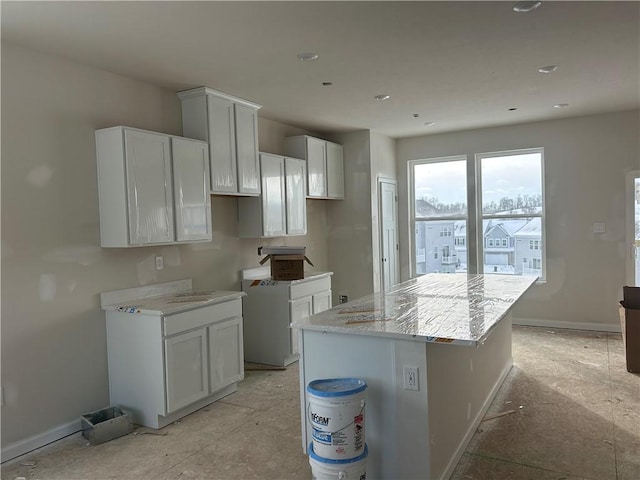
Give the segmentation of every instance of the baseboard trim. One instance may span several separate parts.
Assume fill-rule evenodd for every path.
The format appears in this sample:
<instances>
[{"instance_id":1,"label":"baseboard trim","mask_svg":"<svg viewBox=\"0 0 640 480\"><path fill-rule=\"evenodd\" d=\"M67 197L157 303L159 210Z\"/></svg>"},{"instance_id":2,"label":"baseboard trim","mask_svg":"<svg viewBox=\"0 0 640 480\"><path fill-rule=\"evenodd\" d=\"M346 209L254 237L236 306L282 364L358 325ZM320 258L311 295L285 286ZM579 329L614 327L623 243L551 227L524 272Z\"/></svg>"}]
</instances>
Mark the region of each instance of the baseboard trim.
<instances>
[{"instance_id":1,"label":"baseboard trim","mask_svg":"<svg viewBox=\"0 0 640 480\"><path fill-rule=\"evenodd\" d=\"M64 424L42 433L14 443L5 447L2 447L0 461L3 463L17 457L77 432L81 430L81 424L79 419L68 423Z\"/></svg>"},{"instance_id":2,"label":"baseboard trim","mask_svg":"<svg viewBox=\"0 0 640 480\"><path fill-rule=\"evenodd\" d=\"M510 356L508 365L504 368L497 381L494 385L489 395L471 424L469 428L440 478L442 480L449 479L453 473L457 465L490 406L506 378L512 369L513 363L512 359Z\"/></svg>"},{"instance_id":3,"label":"baseboard trim","mask_svg":"<svg viewBox=\"0 0 640 480\"><path fill-rule=\"evenodd\" d=\"M621 328L619 324L609 324L585 322L554 321L531 318L517 318L515 317L512 319L513 325L529 326L551 328L572 329L617 333L621 333Z\"/></svg>"}]
</instances>

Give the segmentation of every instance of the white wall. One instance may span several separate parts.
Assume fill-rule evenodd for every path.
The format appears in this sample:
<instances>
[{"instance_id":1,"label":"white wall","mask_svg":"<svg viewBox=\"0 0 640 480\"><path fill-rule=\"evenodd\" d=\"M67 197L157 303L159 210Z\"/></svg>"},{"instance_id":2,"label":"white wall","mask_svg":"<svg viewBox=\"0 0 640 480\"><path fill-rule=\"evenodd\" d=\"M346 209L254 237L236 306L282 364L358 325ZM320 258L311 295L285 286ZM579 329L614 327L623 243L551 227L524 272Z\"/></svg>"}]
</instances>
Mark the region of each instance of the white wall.
<instances>
[{"instance_id":1,"label":"white wall","mask_svg":"<svg viewBox=\"0 0 640 480\"><path fill-rule=\"evenodd\" d=\"M407 280L409 273L408 231L407 160L454 155L471 155L476 153L535 147L545 147L545 160L547 284L536 286L520 301L514 311L514 318L537 320L561 325L566 321L570 325L619 327L617 306L626 277L625 214L625 172L640 168L639 130L639 111L631 111L544 122L401 139L397 143L401 236L401 277ZM593 222L606 222L606 234L592 234Z\"/></svg>"},{"instance_id":2,"label":"white wall","mask_svg":"<svg viewBox=\"0 0 640 480\"><path fill-rule=\"evenodd\" d=\"M2 43L2 298L1 379L6 402L2 409L2 459L78 429L80 415L108 405L108 392L104 314L99 307L99 292L192 277L196 289L240 289L239 270L258 265L257 246L265 244L302 244L308 246L308 254L319 270L327 270L327 216L324 202L308 202L308 236L283 239L237 239L236 232L237 205L234 197L212 196L213 242L179 246L120 249L100 249L94 130L119 124L173 134L181 134L180 104L174 92L99 70ZM267 120L259 119L260 149L283 154L284 136L308 132ZM157 253L165 256L165 269L156 273L151 262Z\"/></svg>"}]
</instances>

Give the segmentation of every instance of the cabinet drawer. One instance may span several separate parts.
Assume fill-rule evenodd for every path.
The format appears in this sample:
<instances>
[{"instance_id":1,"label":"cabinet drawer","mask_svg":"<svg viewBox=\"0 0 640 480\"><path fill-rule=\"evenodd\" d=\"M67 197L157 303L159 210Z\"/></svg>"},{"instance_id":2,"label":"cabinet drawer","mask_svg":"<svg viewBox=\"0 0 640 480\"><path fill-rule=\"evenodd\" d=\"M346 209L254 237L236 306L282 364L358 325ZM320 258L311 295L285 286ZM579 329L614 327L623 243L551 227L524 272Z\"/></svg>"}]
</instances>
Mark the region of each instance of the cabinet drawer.
<instances>
[{"instance_id":1,"label":"cabinet drawer","mask_svg":"<svg viewBox=\"0 0 640 480\"><path fill-rule=\"evenodd\" d=\"M204 307L173 315L164 317L163 322L164 335L167 336L199 327L229 318L242 315L242 303L240 298L209 306Z\"/></svg>"},{"instance_id":2,"label":"cabinet drawer","mask_svg":"<svg viewBox=\"0 0 640 480\"><path fill-rule=\"evenodd\" d=\"M331 289L331 276L325 276L318 279L311 280L306 282L294 285L291 286L290 294L290 298L294 299L306 296L309 296L319 292Z\"/></svg>"}]
</instances>

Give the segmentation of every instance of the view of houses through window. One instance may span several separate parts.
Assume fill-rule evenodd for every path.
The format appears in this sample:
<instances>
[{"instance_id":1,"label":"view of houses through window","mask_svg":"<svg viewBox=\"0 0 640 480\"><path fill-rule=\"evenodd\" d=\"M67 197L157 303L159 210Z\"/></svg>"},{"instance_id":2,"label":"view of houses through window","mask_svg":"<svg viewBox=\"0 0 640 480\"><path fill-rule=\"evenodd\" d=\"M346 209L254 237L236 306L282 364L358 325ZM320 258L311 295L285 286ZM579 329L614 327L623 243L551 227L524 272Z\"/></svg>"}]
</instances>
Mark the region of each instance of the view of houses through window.
<instances>
[{"instance_id":1,"label":"view of houses through window","mask_svg":"<svg viewBox=\"0 0 640 480\"><path fill-rule=\"evenodd\" d=\"M542 149L476 155L474 167L476 181L468 182L468 165L466 156L442 158L409 162L412 187L412 227L415 233L413 241L413 270L416 275L434 272L448 273L474 271L489 273L544 276L544 234L543 153ZM475 221L478 238L473 244L475 248L474 257L482 260L476 268L469 268L468 261L468 221ZM477 216L468 214L476 211L476 205L482 205ZM468 197L467 188L473 189Z\"/></svg>"}]
</instances>

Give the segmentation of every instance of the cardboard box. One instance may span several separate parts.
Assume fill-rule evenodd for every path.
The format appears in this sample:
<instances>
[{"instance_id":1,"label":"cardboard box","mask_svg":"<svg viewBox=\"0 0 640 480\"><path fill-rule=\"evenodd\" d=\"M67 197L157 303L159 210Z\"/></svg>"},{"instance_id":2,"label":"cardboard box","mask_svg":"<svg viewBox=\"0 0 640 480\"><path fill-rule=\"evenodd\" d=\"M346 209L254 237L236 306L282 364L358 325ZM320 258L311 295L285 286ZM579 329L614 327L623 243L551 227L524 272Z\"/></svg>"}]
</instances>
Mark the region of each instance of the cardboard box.
<instances>
[{"instance_id":1,"label":"cardboard box","mask_svg":"<svg viewBox=\"0 0 640 480\"><path fill-rule=\"evenodd\" d=\"M260 264L262 265L270 260L271 274L272 280L295 280L304 278L304 261L313 266L309 259L304 255L278 255L270 254L261 260Z\"/></svg>"},{"instance_id":2,"label":"cardboard box","mask_svg":"<svg viewBox=\"0 0 640 480\"><path fill-rule=\"evenodd\" d=\"M631 372L640 373L640 287L632 287L624 286L624 300L620 302L619 310L621 327L625 349L626 363L627 371Z\"/></svg>"}]
</instances>

